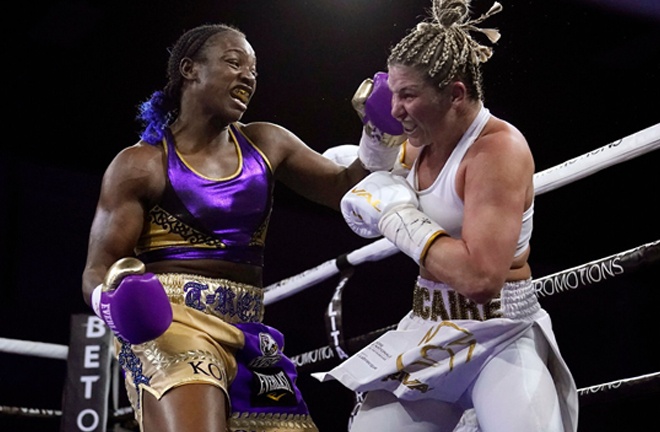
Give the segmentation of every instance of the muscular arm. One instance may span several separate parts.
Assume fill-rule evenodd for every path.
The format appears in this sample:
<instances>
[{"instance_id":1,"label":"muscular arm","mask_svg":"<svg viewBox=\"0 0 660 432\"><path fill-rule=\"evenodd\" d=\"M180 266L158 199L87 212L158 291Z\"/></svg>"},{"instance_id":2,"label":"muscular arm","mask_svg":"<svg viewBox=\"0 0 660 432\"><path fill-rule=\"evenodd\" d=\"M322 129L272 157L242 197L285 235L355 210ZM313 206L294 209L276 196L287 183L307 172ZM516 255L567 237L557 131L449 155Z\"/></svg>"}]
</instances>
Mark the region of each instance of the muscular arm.
<instances>
[{"instance_id":1,"label":"muscular arm","mask_svg":"<svg viewBox=\"0 0 660 432\"><path fill-rule=\"evenodd\" d=\"M430 246L421 274L449 284L464 295L480 303L490 300L497 294L509 276L522 223L522 215L533 199L533 181L534 163L526 142L520 133L510 126L478 139L470 150L460 171L463 181L457 183L464 199L465 211L461 239L446 237L439 238Z\"/></svg>"},{"instance_id":2,"label":"muscular arm","mask_svg":"<svg viewBox=\"0 0 660 432\"><path fill-rule=\"evenodd\" d=\"M370 171L364 170L358 160L345 168L326 158L306 145L303 141L294 134L286 129L270 123L252 123L246 127L245 132L267 155L270 160L274 170L276 179L280 181L295 192L310 200L338 210L341 198L349 188L367 175Z\"/></svg>"},{"instance_id":3,"label":"muscular arm","mask_svg":"<svg viewBox=\"0 0 660 432\"><path fill-rule=\"evenodd\" d=\"M144 144L130 147L120 152L110 164L104 175L101 190L89 236L87 259L82 279L82 291L84 299L88 304L93 289L102 282L108 268L120 258L133 255L133 250L142 229L146 207L150 201L164 186L164 177L162 173L162 153L158 148Z\"/></svg>"}]
</instances>

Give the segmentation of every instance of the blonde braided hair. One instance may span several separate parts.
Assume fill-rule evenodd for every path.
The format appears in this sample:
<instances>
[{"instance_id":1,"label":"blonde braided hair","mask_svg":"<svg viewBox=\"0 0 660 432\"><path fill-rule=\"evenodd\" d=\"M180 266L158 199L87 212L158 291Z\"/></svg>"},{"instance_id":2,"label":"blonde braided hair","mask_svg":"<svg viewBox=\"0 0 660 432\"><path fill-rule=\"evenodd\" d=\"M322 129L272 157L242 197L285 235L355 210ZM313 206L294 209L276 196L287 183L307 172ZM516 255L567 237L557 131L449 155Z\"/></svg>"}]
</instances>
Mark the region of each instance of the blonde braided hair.
<instances>
[{"instance_id":1,"label":"blonde braided hair","mask_svg":"<svg viewBox=\"0 0 660 432\"><path fill-rule=\"evenodd\" d=\"M432 81L441 90L452 82L459 79L465 83L471 96L483 100L482 80L480 64L486 62L492 55L492 48L480 44L471 37L470 32L478 32L484 34L493 44L501 38L497 29L481 29L476 25L502 10L501 3L495 2L487 12L474 20L468 20L470 12L470 0L432 0L431 17L421 22L391 49L388 61L388 66L400 64L413 67L427 74Z\"/></svg>"}]
</instances>

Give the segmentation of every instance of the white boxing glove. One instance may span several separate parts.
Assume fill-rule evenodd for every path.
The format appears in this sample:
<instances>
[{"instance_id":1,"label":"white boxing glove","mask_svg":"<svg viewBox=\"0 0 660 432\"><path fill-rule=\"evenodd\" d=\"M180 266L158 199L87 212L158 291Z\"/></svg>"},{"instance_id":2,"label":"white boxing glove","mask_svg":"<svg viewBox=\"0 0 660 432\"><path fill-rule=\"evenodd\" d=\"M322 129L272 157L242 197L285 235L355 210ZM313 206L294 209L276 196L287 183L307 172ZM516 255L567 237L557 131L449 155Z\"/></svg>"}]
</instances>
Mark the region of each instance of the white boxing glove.
<instances>
[{"instance_id":1,"label":"white boxing glove","mask_svg":"<svg viewBox=\"0 0 660 432\"><path fill-rule=\"evenodd\" d=\"M418 205L418 200L415 192L402 177L392 175L384 171L378 171L368 175L358 183L348 192L343 197L340 204L342 215L351 229L360 236L367 238L373 238L381 235L378 225L382 217L394 208L401 206L409 206L415 209Z\"/></svg>"},{"instance_id":2,"label":"white boxing glove","mask_svg":"<svg viewBox=\"0 0 660 432\"><path fill-rule=\"evenodd\" d=\"M400 147L397 157L394 163L393 168L389 171L393 174L406 178L410 172L412 167L405 163L406 157L406 153L408 141L404 141Z\"/></svg>"},{"instance_id":3,"label":"white boxing glove","mask_svg":"<svg viewBox=\"0 0 660 432\"><path fill-rule=\"evenodd\" d=\"M404 178L384 171L378 171L367 176L347 193L343 197L340 204L342 215L351 229L360 236L367 238L372 238L383 235L393 243L403 252L412 257L417 263L421 265L427 251L428 247L435 238L441 235L447 235L443 228L418 209L418 202L417 195Z\"/></svg>"},{"instance_id":4,"label":"white boxing glove","mask_svg":"<svg viewBox=\"0 0 660 432\"><path fill-rule=\"evenodd\" d=\"M322 154L323 156L333 161L339 165L346 167L355 161L358 157L358 145L352 144L344 144L328 148ZM390 172L393 174L403 177L407 176L411 169L412 168L405 163L407 140L397 149L398 153L394 162L393 167Z\"/></svg>"},{"instance_id":5,"label":"white boxing glove","mask_svg":"<svg viewBox=\"0 0 660 432\"><path fill-rule=\"evenodd\" d=\"M358 150L358 146L354 144L345 144L332 147L327 149L322 155L327 158L344 167L351 165L357 158Z\"/></svg>"}]
</instances>

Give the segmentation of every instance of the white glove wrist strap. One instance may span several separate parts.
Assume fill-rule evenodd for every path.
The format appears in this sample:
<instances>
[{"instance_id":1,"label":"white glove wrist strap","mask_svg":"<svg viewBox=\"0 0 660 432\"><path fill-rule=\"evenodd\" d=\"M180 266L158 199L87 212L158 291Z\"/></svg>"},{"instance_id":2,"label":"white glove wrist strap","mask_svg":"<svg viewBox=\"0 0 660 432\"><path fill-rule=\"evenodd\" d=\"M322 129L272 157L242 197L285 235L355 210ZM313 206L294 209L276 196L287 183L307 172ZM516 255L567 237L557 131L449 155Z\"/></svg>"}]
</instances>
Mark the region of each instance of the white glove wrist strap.
<instances>
[{"instance_id":1,"label":"white glove wrist strap","mask_svg":"<svg viewBox=\"0 0 660 432\"><path fill-rule=\"evenodd\" d=\"M365 127L363 129L358 148L358 157L364 168L370 171L388 171L392 169L397 159L399 151L399 146L388 147L380 143L378 139L369 135Z\"/></svg>"},{"instance_id":2,"label":"white glove wrist strap","mask_svg":"<svg viewBox=\"0 0 660 432\"><path fill-rule=\"evenodd\" d=\"M422 262L432 241L438 236L447 234L443 228L418 209L410 206L401 206L403 207L394 208L381 218L378 224L380 232L403 252L411 257L419 264Z\"/></svg>"},{"instance_id":3,"label":"white glove wrist strap","mask_svg":"<svg viewBox=\"0 0 660 432\"><path fill-rule=\"evenodd\" d=\"M103 285L104 284L100 284L95 287L95 288L92 293L90 302L92 308L97 316L101 318L100 307L101 296Z\"/></svg>"}]
</instances>

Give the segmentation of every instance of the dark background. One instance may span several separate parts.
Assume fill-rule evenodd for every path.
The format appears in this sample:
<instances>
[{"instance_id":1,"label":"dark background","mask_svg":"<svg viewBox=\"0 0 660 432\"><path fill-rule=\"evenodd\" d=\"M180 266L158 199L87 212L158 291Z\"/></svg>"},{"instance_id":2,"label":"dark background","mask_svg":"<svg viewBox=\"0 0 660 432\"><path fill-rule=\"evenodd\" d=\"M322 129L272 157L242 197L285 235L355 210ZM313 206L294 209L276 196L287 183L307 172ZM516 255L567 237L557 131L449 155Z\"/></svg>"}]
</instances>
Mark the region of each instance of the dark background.
<instances>
[{"instance_id":1,"label":"dark background","mask_svg":"<svg viewBox=\"0 0 660 432\"><path fill-rule=\"evenodd\" d=\"M0 243L4 249L0 290L0 337L68 345L70 314L89 312L80 295L80 279L85 259L87 238L104 168L119 150L138 141L139 126L134 120L137 104L165 84L166 51L184 30L209 21L238 25L247 35L258 55L259 89L243 121L266 120L288 127L319 152L335 145L358 142L361 125L349 102L361 80L384 68L388 49L423 17L430 0L116 1L58 1L39 6L24 4L5 17L13 22L5 39L5 150L0 158ZM484 67L486 102L492 113L514 123L527 137L540 172L658 123L660 92L660 6L657 1L504 0L504 10L482 25L502 30L493 57ZM537 197L531 264L536 278L580 265L658 240L658 181L659 151L653 151ZM657 264L593 286L541 299L553 319L558 342L580 388L659 371L656 350L660 271ZM368 243L351 232L338 214L300 199L279 185L266 251L265 284L272 284ZM357 268L343 295L344 334L350 338L394 323L409 309L415 265L401 254ZM63 361L0 353L0 406L59 409L66 367ZM332 279L268 307L265 320L287 335L286 353L297 354L328 344L323 315L338 279ZM617 393L607 400L583 404L579 431L649 430L657 424L658 388L640 387L638 391ZM352 394L334 383L318 384L302 369L299 384L322 431L345 430ZM58 420L0 416L0 430L58 431ZM474 0L475 15L486 11L492 3Z\"/></svg>"}]
</instances>

